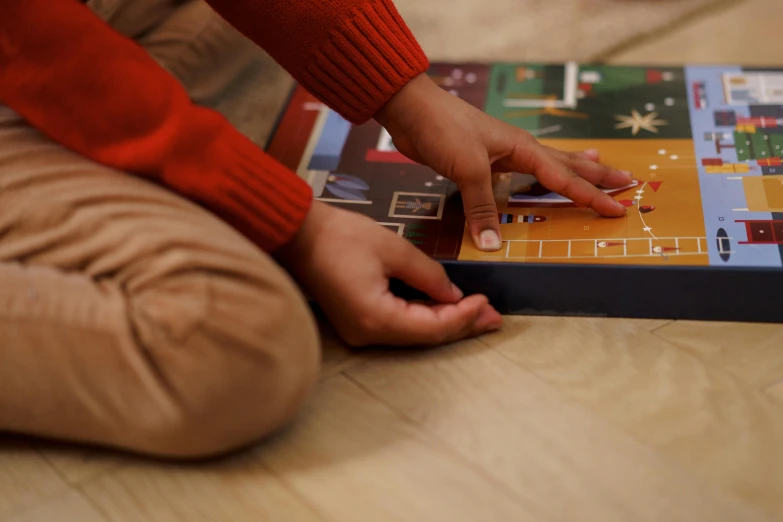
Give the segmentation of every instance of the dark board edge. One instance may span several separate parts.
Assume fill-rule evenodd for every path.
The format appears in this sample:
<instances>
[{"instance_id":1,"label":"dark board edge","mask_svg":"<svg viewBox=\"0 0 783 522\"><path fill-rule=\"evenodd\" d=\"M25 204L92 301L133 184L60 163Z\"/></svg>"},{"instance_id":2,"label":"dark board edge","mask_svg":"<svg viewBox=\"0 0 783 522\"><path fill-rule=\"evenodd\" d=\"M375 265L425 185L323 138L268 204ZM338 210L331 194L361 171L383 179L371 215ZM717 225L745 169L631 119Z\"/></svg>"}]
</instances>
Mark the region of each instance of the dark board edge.
<instances>
[{"instance_id":1,"label":"dark board edge","mask_svg":"<svg viewBox=\"0 0 783 522\"><path fill-rule=\"evenodd\" d=\"M771 268L656 267L605 265L533 264L443 261L443 265L453 282L468 295L485 294L494 307L503 315L582 316L651 319L748 322L755 323L783 323L783 307L780 302L783 291L783 270ZM411 299L424 297L396 281L392 287L398 295Z\"/></svg>"}]
</instances>

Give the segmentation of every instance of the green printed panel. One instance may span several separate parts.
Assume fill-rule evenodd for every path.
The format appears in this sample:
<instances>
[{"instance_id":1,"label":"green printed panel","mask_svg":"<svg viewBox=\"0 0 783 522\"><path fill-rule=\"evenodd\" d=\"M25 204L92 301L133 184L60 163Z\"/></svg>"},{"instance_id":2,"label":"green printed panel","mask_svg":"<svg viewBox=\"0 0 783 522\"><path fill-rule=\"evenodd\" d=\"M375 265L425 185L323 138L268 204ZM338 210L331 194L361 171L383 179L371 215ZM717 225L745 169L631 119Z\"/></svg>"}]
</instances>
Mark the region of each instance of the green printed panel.
<instances>
[{"instance_id":1,"label":"green printed panel","mask_svg":"<svg viewBox=\"0 0 783 522\"><path fill-rule=\"evenodd\" d=\"M491 69L489 89L486 108L487 113L518 127L531 131L539 128L540 115L538 110L527 108L514 108L505 106L506 100L534 99L540 99L544 96L545 88L545 65L509 64L495 64ZM559 91L562 92L562 84Z\"/></svg>"},{"instance_id":2,"label":"green printed panel","mask_svg":"<svg viewBox=\"0 0 783 522\"><path fill-rule=\"evenodd\" d=\"M783 135L779 134L770 134L770 145L773 157L783 157Z\"/></svg>"},{"instance_id":3,"label":"green printed panel","mask_svg":"<svg viewBox=\"0 0 783 522\"><path fill-rule=\"evenodd\" d=\"M754 158L751 152L751 145L747 142L749 142L748 134L734 131L735 144L737 153L739 161L748 161Z\"/></svg>"},{"instance_id":4,"label":"green printed panel","mask_svg":"<svg viewBox=\"0 0 783 522\"><path fill-rule=\"evenodd\" d=\"M551 65L502 63L494 65L491 70L486 110L489 114L513 125L529 131L539 138L598 139L688 139L692 137L684 73L683 68L651 67L627 67L574 64Z\"/></svg>"},{"instance_id":5,"label":"green printed panel","mask_svg":"<svg viewBox=\"0 0 783 522\"><path fill-rule=\"evenodd\" d=\"M591 75L600 80L592 84L592 92L599 94L622 93L633 87L643 86L647 84L647 69L638 67L602 66L583 66L581 72L585 76L590 80Z\"/></svg>"},{"instance_id":6,"label":"green printed panel","mask_svg":"<svg viewBox=\"0 0 783 522\"><path fill-rule=\"evenodd\" d=\"M756 133L754 134L750 134L750 137L752 144L754 156L754 159L768 159L770 155L769 143L767 135L760 133Z\"/></svg>"}]
</instances>

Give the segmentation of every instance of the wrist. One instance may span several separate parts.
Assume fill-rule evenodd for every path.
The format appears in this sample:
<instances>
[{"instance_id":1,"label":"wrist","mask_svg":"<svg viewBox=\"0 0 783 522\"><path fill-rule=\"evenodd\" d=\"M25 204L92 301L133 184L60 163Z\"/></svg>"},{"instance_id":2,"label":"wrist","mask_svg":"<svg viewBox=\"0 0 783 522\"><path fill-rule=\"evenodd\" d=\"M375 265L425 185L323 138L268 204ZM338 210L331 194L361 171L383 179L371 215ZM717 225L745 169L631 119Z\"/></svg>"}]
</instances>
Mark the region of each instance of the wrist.
<instances>
[{"instance_id":1,"label":"wrist","mask_svg":"<svg viewBox=\"0 0 783 522\"><path fill-rule=\"evenodd\" d=\"M428 102L432 100L432 94L442 91L427 74L420 74L410 81L398 92L374 115L374 119L392 135L405 134L420 116Z\"/></svg>"},{"instance_id":2,"label":"wrist","mask_svg":"<svg viewBox=\"0 0 783 522\"><path fill-rule=\"evenodd\" d=\"M311 206L299 229L294 234L289 242L282 246L275 252L274 256L280 264L289 268L294 264L300 262L309 257L316 237L318 237L328 218L328 214L331 209L328 204L317 201L313 201Z\"/></svg>"}]
</instances>

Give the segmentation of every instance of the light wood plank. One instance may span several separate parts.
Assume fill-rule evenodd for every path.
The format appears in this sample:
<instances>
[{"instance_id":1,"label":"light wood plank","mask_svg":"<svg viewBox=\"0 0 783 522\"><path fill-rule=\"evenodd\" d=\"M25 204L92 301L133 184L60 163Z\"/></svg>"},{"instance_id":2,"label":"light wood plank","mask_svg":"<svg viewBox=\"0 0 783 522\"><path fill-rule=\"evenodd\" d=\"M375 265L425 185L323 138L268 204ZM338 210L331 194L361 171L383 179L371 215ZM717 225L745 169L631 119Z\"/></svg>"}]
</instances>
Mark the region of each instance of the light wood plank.
<instances>
[{"instance_id":1,"label":"light wood plank","mask_svg":"<svg viewBox=\"0 0 783 522\"><path fill-rule=\"evenodd\" d=\"M684 63L724 63L765 66L778 64L780 60L780 47L783 42L783 34L780 30L780 0L750 0L733 2L724 8L675 30L672 34L652 39L643 45L630 47L611 58L610 63L624 64L661 64L680 65Z\"/></svg>"},{"instance_id":2,"label":"light wood plank","mask_svg":"<svg viewBox=\"0 0 783 522\"><path fill-rule=\"evenodd\" d=\"M617 321L621 321L627 324L631 324L639 328L649 331L654 331L674 322L670 320L650 319L617 319Z\"/></svg>"},{"instance_id":3,"label":"light wood plank","mask_svg":"<svg viewBox=\"0 0 783 522\"><path fill-rule=\"evenodd\" d=\"M28 506L42 501L67 489L67 485L42 456L25 444L0 438L0 520L15 514Z\"/></svg>"},{"instance_id":4,"label":"light wood plank","mask_svg":"<svg viewBox=\"0 0 783 522\"><path fill-rule=\"evenodd\" d=\"M783 325L717 323L680 321L668 325L656 331L655 335L662 338L706 362L742 379L752 385L761 388L783 377Z\"/></svg>"},{"instance_id":5,"label":"light wood plank","mask_svg":"<svg viewBox=\"0 0 783 522\"><path fill-rule=\"evenodd\" d=\"M435 60L458 60L513 61L526 60L547 61L584 60L622 44L642 33L652 33L662 30L680 18L710 4L715 4L716 0L638 1L596 0L559 0L553 1L531 0L452 1L444 0L394 0L396 5L429 57Z\"/></svg>"},{"instance_id":6,"label":"light wood plank","mask_svg":"<svg viewBox=\"0 0 783 522\"><path fill-rule=\"evenodd\" d=\"M275 444L259 453L258 458L330 520L345 522L427 521L446 520L453 522L485 520L521 522L538 519L515 502L499 487L464 463L438 440L405 420L341 375L322 383L320 390L304 415L302 423Z\"/></svg>"},{"instance_id":7,"label":"light wood plank","mask_svg":"<svg viewBox=\"0 0 783 522\"><path fill-rule=\"evenodd\" d=\"M780 442L783 431L783 416L779 407L765 394L735 377L707 365L700 359L647 332L628 324L617 324L608 329L604 321L593 319L538 318L534 320L519 319L510 320L504 333L486 338L486 342L519 366L529 371L644 444L675 460L707 480L714 482L753 505L783 519L783 446Z\"/></svg>"},{"instance_id":8,"label":"light wood plank","mask_svg":"<svg viewBox=\"0 0 783 522\"><path fill-rule=\"evenodd\" d=\"M231 459L196 465L171 465L137 462L83 486L83 493L113 522L200 522L229 521L233 522L290 521L314 522L323 520L267 471L248 457L246 453Z\"/></svg>"},{"instance_id":9,"label":"light wood plank","mask_svg":"<svg viewBox=\"0 0 783 522\"><path fill-rule=\"evenodd\" d=\"M397 355L352 369L347 373L369 390L433 433L465 458L484 468L500 487L513 491L538 521L621 521L762 520L762 516L725 492L679 467L576 404L567 396L480 343L474 342L419 355Z\"/></svg>"},{"instance_id":10,"label":"light wood plank","mask_svg":"<svg viewBox=\"0 0 783 522\"><path fill-rule=\"evenodd\" d=\"M123 457L112 453L89 449L46 446L41 446L40 453L50 463L69 484L75 486L89 481L121 466L125 461Z\"/></svg>"},{"instance_id":11,"label":"light wood plank","mask_svg":"<svg viewBox=\"0 0 783 522\"><path fill-rule=\"evenodd\" d=\"M50 500L6 521L7 522L107 522L100 513L85 499L76 491L71 491L63 495Z\"/></svg>"}]
</instances>

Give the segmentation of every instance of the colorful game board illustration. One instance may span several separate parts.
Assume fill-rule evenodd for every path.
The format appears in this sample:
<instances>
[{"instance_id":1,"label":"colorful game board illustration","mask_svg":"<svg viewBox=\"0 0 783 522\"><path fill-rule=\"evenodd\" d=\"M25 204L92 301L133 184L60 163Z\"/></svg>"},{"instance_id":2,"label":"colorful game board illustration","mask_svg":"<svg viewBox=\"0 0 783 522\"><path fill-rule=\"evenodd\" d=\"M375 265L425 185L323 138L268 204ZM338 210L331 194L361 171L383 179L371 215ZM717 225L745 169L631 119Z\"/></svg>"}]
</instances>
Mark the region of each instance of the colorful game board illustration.
<instances>
[{"instance_id":1,"label":"colorful game board illustration","mask_svg":"<svg viewBox=\"0 0 783 522\"><path fill-rule=\"evenodd\" d=\"M635 173L636 182L608 193L629 209L626 218L603 218L542 187L530 173L510 173L500 176L495 188L504 247L499 252L487 253L476 250L467 234L460 195L452 183L397 151L385 130L374 121L354 127L299 87L293 92L268 147L269 153L310 183L317 199L365 214L437 259L529 263L551 263L783 267L783 71L736 67L632 67L577 64L433 63L429 75L444 89L492 115L534 134L543 144L570 152L598 148L604 163Z\"/></svg>"}]
</instances>

